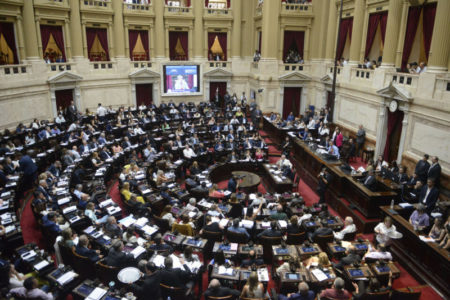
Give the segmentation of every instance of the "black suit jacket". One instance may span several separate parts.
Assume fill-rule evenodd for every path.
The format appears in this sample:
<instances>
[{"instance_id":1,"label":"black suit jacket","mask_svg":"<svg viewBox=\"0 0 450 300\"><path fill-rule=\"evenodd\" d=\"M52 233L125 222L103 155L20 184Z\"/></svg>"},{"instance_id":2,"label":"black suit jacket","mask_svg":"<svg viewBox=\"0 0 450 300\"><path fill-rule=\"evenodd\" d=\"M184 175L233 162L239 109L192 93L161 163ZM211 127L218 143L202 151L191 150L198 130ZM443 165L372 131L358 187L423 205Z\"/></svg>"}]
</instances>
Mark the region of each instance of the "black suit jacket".
<instances>
[{"instance_id":1,"label":"black suit jacket","mask_svg":"<svg viewBox=\"0 0 450 300\"><path fill-rule=\"evenodd\" d=\"M325 227L321 227L319 228L318 228L312 233L311 238L313 241L316 236L325 236L333 234L333 230L331 228Z\"/></svg>"},{"instance_id":2,"label":"black suit jacket","mask_svg":"<svg viewBox=\"0 0 450 300\"><path fill-rule=\"evenodd\" d=\"M76 248L75 252L80 255L88 258L93 262L95 262L99 260L98 254L94 250L86 248L87 247L76 246Z\"/></svg>"},{"instance_id":3,"label":"black suit jacket","mask_svg":"<svg viewBox=\"0 0 450 300\"><path fill-rule=\"evenodd\" d=\"M161 299L161 294L159 285L161 280L161 276L159 271L156 272L150 275L145 275L141 285L135 284L131 285L132 289L136 292L137 298L137 299L141 300L148 299L151 294L151 298L157 300Z\"/></svg>"},{"instance_id":4,"label":"black suit jacket","mask_svg":"<svg viewBox=\"0 0 450 300\"><path fill-rule=\"evenodd\" d=\"M435 180L435 183L438 187L439 185L439 181L441 172L441 168L440 164L436 164L436 165L430 167L428 171L428 178L431 179Z\"/></svg>"},{"instance_id":5,"label":"black suit jacket","mask_svg":"<svg viewBox=\"0 0 450 300\"><path fill-rule=\"evenodd\" d=\"M169 286L175 287L179 287L183 288L190 278L190 273L184 270L177 268L176 269L172 268L173 269L165 269L160 271L161 275L161 283L162 283Z\"/></svg>"},{"instance_id":6,"label":"black suit jacket","mask_svg":"<svg viewBox=\"0 0 450 300\"><path fill-rule=\"evenodd\" d=\"M421 160L416 164L415 171L415 172L418 176L420 180L424 183L426 183L427 175L430 165L427 161Z\"/></svg>"},{"instance_id":7,"label":"black suit jacket","mask_svg":"<svg viewBox=\"0 0 450 300\"><path fill-rule=\"evenodd\" d=\"M107 257L105 259L105 263L110 266L122 268L124 267L129 266L134 263L134 256L121 251L117 251L112 248L111 248L109 252Z\"/></svg>"},{"instance_id":8,"label":"black suit jacket","mask_svg":"<svg viewBox=\"0 0 450 300\"><path fill-rule=\"evenodd\" d=\"M375 186L376 180L375 176L369 176L369 180L367 177L363 180L363 184L368 188L372 190Z\"/></svg>"},{"instance_id":9,"label":"black suit jacket","mask_svg":"<svg viewBox=\"0 0 450 300\"><path fill-rule=\"evenodd\" d=\"M342 258L340 262L335 266L340 269L341 269L345 266L350 265L355 263L359 263L361 261L361 257L357 254L353 254L351 253L346 256Z\"/></svg>"},{"instance_id":10,"label":"black suit jacket","mask_svg":"<svg viewBox=\"0 0 450 300\"><path fill-rule=\"evenodd\" d=\"M423 186L421 191L420 194L420 203L422 203L426 206L426 210L429 214L434 208L439 196L439 190L435 187L433 187L426 198L425 200L425 197L427 192L428 186L426 185L424 186Z\"/></svg>"},{"instance_id":11,"label":"black suit jacket","mask_svg":"<svg viewBox=\"0 0 450 300\"><path fill-rule=\"evenodd\" d=\"M231 289L227 287L223 287L221 286L217 288L208 288L204 293L204 295L205 299L209 299L206 297L223 297L227 296L232 295L236 297L240 295L240 292L234 289Z\"/></svg>"}]
</instances>

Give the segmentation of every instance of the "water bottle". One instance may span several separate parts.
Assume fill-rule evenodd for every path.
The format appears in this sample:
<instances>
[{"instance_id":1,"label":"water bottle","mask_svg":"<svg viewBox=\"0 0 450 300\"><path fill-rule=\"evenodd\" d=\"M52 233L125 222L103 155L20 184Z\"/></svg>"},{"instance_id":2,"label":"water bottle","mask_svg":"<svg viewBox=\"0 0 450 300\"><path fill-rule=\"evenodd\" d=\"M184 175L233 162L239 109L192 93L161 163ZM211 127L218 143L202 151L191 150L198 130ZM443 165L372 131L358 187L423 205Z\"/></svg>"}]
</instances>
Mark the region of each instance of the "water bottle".
<instances>
[{"instance_id":1,"label":"water bottle","mask_svg":"<svg viewBox=\"0 0 450 300\"><path fill-rule=\"evenodd\" d=\"M390 208L393 209L394 209L394 206L395 202L393 198L391 201Z\"/></svg>"}]
</instances>

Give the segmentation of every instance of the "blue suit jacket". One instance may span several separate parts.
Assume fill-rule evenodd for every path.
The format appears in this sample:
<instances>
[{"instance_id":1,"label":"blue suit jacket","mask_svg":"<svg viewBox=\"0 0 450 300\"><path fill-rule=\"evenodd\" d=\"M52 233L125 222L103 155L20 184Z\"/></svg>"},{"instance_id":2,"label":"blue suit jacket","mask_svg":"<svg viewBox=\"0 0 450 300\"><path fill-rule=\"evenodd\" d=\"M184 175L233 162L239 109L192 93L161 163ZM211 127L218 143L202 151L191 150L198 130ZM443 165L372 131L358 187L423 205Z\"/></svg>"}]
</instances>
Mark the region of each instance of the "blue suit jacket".
<instances>
[{"instance_id":1,"label":"blue suit jacket","mask_svg":"<svg viewBox=\"0 0 450 300\"><path fill-rule=\"evenodd\" d=\"M30 156L26 155L25 155L19 160L20 170L24 172L24 175L28 175L28 176L33 174L37 171L37 167L33 161L32 160Z\"/></svg>"}]
</instances>

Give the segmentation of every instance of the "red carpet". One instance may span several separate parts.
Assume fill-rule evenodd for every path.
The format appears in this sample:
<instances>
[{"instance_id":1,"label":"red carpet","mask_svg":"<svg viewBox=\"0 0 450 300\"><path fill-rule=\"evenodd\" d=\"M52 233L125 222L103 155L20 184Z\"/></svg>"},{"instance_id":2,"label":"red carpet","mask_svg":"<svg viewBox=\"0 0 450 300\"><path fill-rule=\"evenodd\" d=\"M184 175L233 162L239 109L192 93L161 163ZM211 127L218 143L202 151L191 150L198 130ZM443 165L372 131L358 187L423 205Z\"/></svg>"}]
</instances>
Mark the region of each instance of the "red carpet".
<instances>
[{"instance_id":1,"label":"red carpet","mask_svg":"<svg viewBox=\"0 0 450 300\"><path fill-rule=\"evenodd\" d=\"M40 248L44 248L46 246L42 240L42 233L39 228L37 221L34 216L32 210L31 205L33 198L31 192L28 197L24 200L26 205L24 206L20 220L20 224L22 229L22 233L23 239L25 244L34 243L40 247Z\"/></svg>"}]
</instances>

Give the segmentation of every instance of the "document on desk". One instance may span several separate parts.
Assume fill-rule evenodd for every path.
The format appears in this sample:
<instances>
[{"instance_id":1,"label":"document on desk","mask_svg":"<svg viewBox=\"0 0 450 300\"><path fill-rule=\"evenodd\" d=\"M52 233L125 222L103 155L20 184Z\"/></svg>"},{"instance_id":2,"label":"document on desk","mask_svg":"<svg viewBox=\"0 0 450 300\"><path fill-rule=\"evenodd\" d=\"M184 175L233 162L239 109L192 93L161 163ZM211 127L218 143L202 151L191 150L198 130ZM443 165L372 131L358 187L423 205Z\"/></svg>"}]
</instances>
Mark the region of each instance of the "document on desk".
<instances>
[{"instance_id":1,"label":"document on desk","mask_svg":"<svg viewBox=\"0 0 450 300\"><path fill-rule=\"evenodd\" d=\"M145 225L142 229L145 233L146 234L150 236L154 234L158 229L153 226Z\"/></svg>"},{"instance_id":2,"label":"document on desk","mask_svg":"<svg viewBox=\"0 0 450 300\"><path fill-rule=\"evenodd\" d=\"M422 240L424 242L434 242L435 240L433 238L424 236L423 235L419 235L420 240Z\"/></svg>"},{"instance_id":3,"label":"document on desk","mask_svg":"<svg viewBox=\"0 0 450 300\"><path fill-rule=\"evenodd\" d=\"M144 217L139 218L135 223L135 226L142 227L148 223L148 219Z\"/></svg>"},{"instance_id":4,"label":"document on desk","mask_svg":"<svg viewBox=\"0 0 450 300\"><path fill-rule=\"evenodd\" d=\"M72 280L76 275L76 273L72 271L69 271L58 278L57 281L60 285L63 285Z\"/></svg>"},{"instance_id":5,"label":"document on desk","mask_svg":"<svg viewBox=\"0 0 450 300\"><path fill-rule=\"evenodd\" d=\"M202 266L202 263L199 261L195 261L191 262L186 262L186 264L189 269L192 273L196 273L198 269Z\"/></svg>"},{"instance_id":6,"label":"document on desk","mask_svg":"<svg viewBox=\"0 0 450 300\"><path fill-rule=\"evenodd\" d=\"M328 277L324 272L319 269L315 269L310 272L315 276L318 281L323 281L328 279Z\"/></svg>"},{"instance_id":7,"label":"document on desk","mask_svg":"<svg viewBox=\"0 0 450 300\"><path fill-rule=\"evenodd\" d=\"M153 262L157 267L161 268L164 267L164 260L165 258L161 255L156 255L154 259L153 258Z\"/></svg>"},{"instance_id":8,"label":"document on desk","mask_svg":"<svg viewBox=\"0 0 450 300\"><path fill-rule=\"evenodd\" d=\"M232 268L227 268L224 266L219 266L218 269L218 274L220 275L224 275L233 276L234 272L234 269Z\"/></svg>"},{"instance_id":9,"label":"document on desk","mask_svg":"<svg viewBox=\"0 0 450 300\"><path fill-rule=\"evenodd\" d=\"M240 226L241 226L247 229L251 229L253 227L254 223L253 221L249 220L243 220L240 222Z\"/></svg>"},{"instance_id":10,"label":"document on desk","mask_svg":"<svg viewBox=\"0 0 450 300\"><path fill-rule=\"evenodd\" d=\"M409 203L405 202L401 203L398 204L398 205L403 208L406 208L411 207L413 206Z\"/></svg>"},{"instance_id":11,"label":"document on desk","mask_svg":"<svg viewBox=\"0 0 450 300\"><path fill-rule=\"evenodd\" d=\"M107 292L108 291L97 287L85 298L88 300L100 300Z\"/></svg>"},{"instance_id":12,"label":"document on desk","mask_svg":"<svg viewBox=\"0 0 450 300\"><path fill-rule=\"evenodd\" d=\"M134 219L133 215L129 215L131 216L128 216L120 220L119 219L119 223L123 225L124 227L128 227L136 222L136 219Z\"/></svg>"},{"instance_id":13,"label":"document on desk","mask_svg":"<svg viewBox=\"0 0 450 300\"><path fill-rule=\"evenodd\" d=\"M266 268L261 268L263 269L258 269L258 271L257 272L259 281L268 281L269 279L268 269Z\"/></svg>"},{"instance_id":14,"label":"document on desk","mask_svg":"<svg viewBox=\"0 0 450 300\"><path fill-rule=\"evenodd\" d=\"M264 228L269 228L270 226L270 222L268 222L262 221L261 223L261 227Z\"/></svg>"},{"instance_id":15,"label":"document on desk","mask_svg":"<svg viewBox=\"0 0 450 300\"><path fill-rule=\"evenodd\" d=\"M230 220L223 218L225 219L222 219L220 220L219 225L223 228L225 228L227 225L229 221Z\"/></svg>"},{"instance_id":16,"label":"document on desk","mask_svg":"<svg viewBox=\"0 0 450 300\"><path fill-rule=\"evenodd\" d=\"M130 252L134 257L135 258L139 257L142 254L146 251L145 248L141 247L142 246L138 246Z\"/></svg>"},{"instance_id":17,"label":"document on desk","mask_svg":"<svg viewBox=\"0 0 450 300\"><path fill-rule=\"evenodd\" d=\"M42 269L48 265L49 265L49 262L45 260L42 260L42 261L33 266L35 270L36 269L38 271Z\"/></svg>"},{"instance_id":18,"label":"document on desk","mask_svg":"<svg viewBox=\"0 0 450 300\"><path fill-rule=\"evenodd\" d=\"M279 220L278 223L281 228L287 228L287 222L283 220Z\"/></svg>"}]
</instances>

